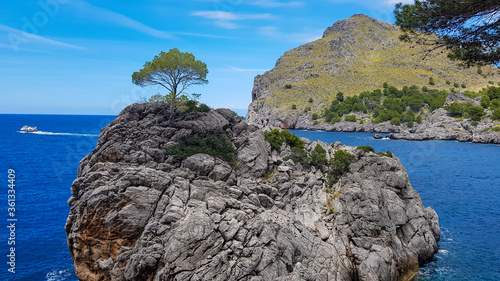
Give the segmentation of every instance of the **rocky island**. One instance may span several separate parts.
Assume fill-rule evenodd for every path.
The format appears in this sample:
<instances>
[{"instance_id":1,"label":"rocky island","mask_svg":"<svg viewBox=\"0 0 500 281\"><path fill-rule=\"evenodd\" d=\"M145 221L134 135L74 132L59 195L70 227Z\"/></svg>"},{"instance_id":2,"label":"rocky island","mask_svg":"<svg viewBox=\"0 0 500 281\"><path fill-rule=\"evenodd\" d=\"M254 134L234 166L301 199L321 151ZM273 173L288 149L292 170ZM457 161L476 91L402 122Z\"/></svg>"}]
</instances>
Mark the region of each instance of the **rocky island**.
<instances>
[{"instance_id":1,"label":"rocky island","mask_svg":"<svg viewBox=\"0 0 500 281\"><path fill-rule=\"evenodd\" d=\"M426 50L421 46L399 40L401 33L397 26L359 14L347 19L339 21L324 31L323 38L286 52L276 63L275 68L255 78L251 104L248 109L247 122L263 127L350 132L379 132L392 133L391 138L417 140L440 139L500 144L500 92L496 86L500 81L500 72L497 67L489 65L478 68L465 68L447 57L445 50ZM459 103L481 113L477 118L471 118L472 113L461 116L451 116L445 109L453 103Z\"/></svg>"},{"instance_id":2,"label":"rocky island","mask_svg":"<svg viewBox=\"0 0 500 281\"><path fill-rule=\"evenodd\" d=\"M419 264L429 260L437 252L440 233L437 214L429 207L424 207L418 194L411 186L406 170L397 157L389 153L375 153L367 147L348 147L339 143L329 144L301 139L275 131L273 136L249 124L229 110L221 109L204 112L182 113L162 102L130 105L101 132L96 148L80 162L77 178L71 186L72 197L68 200L71 210L66 223L67 241L79 280L366 280L410 280L419 269ZM333 163L335 174L327 163Z\"/></svg>"}]
</instances>

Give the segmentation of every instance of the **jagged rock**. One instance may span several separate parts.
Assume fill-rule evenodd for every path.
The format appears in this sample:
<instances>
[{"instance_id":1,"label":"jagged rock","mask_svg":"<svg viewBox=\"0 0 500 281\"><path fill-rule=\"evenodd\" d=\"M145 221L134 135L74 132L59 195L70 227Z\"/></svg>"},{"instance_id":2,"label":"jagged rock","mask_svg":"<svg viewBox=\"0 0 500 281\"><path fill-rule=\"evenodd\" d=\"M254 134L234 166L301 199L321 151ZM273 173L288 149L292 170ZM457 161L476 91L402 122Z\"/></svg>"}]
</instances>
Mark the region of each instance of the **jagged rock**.
<instances>
[{"instance_id":1,"label":"jagged rock","mask_svg":"<svg viewBox=\"0 0 500 281\"><path fill-rule=\"evenodd\" d=\"M75 272L80 280L369 280L401 280L415 273L420 262L431 259L436 251L440 234L437 214L429 207L425 209L417 192L411 187L406 171L397 158L360 153L356 148L335 143L333 147L324 143L305 140L305 148L310 151L320 144L330 157L338 148L351 152L358 160L340 180L326 192L327 174L320 169L306 167L271 152L262 132L226 110L216 110L206 113L181 114L160 103L129 106L101 132L96 149L82 160L72 187L71 209L66 225L68 244L75 266ZM200 137L223 130L237 150L236 162L232 166L222 160L206 154L196 154L184 159L166 154L164 148L187 137Z\"/></svg>"},{"instance_id":2,"label":"jagged rock","mask_svg":"<svg viewBox=\"0 0 500 281\"><path fill-rule=\"evenodd\" d=\"M374 137L374 139L382 139L383 138L382 135L378 134L375 134Z\"/></svg>"},{"instance_id":3,"label":"jagged rock","mask_svg":"<svg viewBox=\"0 0 500 281\"><path fill-rule=\"evenodd\" d=\"M205 154L196 154L189 157L182 162L182 166L180 167L184 167L189 169L195 173L203 176L207 176L214 168L215 164L215 159L209 155Z\"/></svg>"}]
</instances>

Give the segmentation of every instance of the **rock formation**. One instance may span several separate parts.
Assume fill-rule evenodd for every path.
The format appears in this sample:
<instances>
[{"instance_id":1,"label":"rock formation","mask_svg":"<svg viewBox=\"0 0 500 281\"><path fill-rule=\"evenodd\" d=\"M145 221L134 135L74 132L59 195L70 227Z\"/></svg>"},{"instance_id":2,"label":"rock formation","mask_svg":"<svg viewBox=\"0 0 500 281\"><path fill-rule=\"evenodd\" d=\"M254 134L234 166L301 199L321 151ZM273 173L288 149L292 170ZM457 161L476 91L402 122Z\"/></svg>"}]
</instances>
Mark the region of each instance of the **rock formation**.
<instances>
[{"instance_id":1,"label":"rock formation","mask_svg":"<svg viewBox=\"0 0 500 281\"><path fill-rule=\"evenodd\" d=\"M178 113L164 104L153 104L137 104L129 106L101 132L96 149L81 161L77 178L71 186L72 197L68 201L71 209L66 226L69 247L79 280L352 280L407 280L418 271L419 263L429 260L437 252L440 233L437 214L429 207L425 209L417 192L412 188L406 171L397 157L382 156L337 143L332 145L305 140L305 151L312 151L318 144L326 150L326 157L330 159L339 148L349 152L358 159L333 186L327 187L328 175L318 167L306 167L287 158L292 152L284 144L281 153L273 152L262 131L246 122L229 110L219 109L204 113ZM193 137L201 137L222 132L231 140L236 152L236 161L231 164L203 153L181 158L167 154L165 149Z\"/></svg>"}]
</instances>

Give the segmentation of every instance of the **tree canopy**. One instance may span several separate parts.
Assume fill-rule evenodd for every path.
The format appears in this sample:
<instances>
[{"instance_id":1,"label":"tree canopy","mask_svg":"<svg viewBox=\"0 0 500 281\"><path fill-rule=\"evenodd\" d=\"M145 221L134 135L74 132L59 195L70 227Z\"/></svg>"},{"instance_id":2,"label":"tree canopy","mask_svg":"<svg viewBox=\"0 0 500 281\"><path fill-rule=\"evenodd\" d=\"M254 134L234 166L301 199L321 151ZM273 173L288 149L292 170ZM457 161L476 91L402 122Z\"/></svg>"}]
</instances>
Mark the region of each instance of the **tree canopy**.
<instances>
[{"instance_id":1,"label":"tree canopy","mask_svg":"<svg viewBox=\"0 0 500 281\"><path fill-rule=\"evenodd\" d=\"M140 86L161 86L167 89L175 100L178 97L189 87L193 85L199 85L208 83L207 77L208 71L206 64L198 60L195 60L195 56L193 54L180 52L177 48L173 48L168 53L162 52L151 61L146 62L141 70L133 73L132 78L133 83Z\"/></svg>"},{"instance_id":2,"label":"tree canopy","mask_svg":"<svg viewBox=\"0 0 500 281\"><path fill-rule=\"evenodd\" d=\"M401 39L425 43L429 43L429 40L423 40L422 34L414 31L420 31L424 33L434 32L440 37L432 42L435 47L445 47L450 50L449 58L463 61L467 66L493 64L500 62L500 0L426 0L422 1L416 0L414 4L397 4L394 12L396 16L396 23L405 32Z\"/></svg>"}]
</instances>

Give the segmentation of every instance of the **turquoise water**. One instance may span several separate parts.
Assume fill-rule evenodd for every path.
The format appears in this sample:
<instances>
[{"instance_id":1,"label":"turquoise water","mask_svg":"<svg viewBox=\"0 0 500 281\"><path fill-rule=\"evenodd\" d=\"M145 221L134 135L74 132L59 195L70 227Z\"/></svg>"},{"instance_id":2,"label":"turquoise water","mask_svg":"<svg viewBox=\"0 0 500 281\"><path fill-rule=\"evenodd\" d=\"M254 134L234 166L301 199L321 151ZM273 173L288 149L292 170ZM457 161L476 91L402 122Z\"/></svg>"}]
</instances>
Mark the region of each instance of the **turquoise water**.
<instances>
[{"instance_id":1,"label":"turquoise water","mask_svg":"<svg viewBox=\"0 0 500 281\"><path fill-rule=\"evenodd\" d=\"M435 209L439 216L442 235L439 244L440 250L433 261L423 266L418 280L500 280L500 145L473 144L450 141L422 141L424 142L385 139L375 140L372 133L355 133L315 132L292 130L296 135L314 140L320 140L330 143L338 141L350 146L370 145L377 151L391 151L398 156L407 169L412 185L419 193L425 206L430 206Z\"/></svg>"},{"instance_id":2,"label":"turquoise water","mask_svg":"<svg viewBox=\"0 0 500 281\"><path fill-rule=\"evenodd\" d=\"M76 280L70 255L67 248L64 227L69 209L66 202L70 195L70 185L75 178L79 161L95 147L100 130L114 118L110 116L15 115L0 115L0 178L0 214L0 280ZM441 249L433 261L422 268L420 280L500 280L500 187L499 166L500 146L440 141L417 142L388 140L374 140L370 133L335 133L294 131L297 135L329 142L340 141L349 145L370 145L378 151L392 151L399 157L408 170L413 187L418 190L425 205L433 207L439 215L442 232ZM8 272L9 239L7 200L9 169L15 169L16 211L15 250L16 260L16 274ZM19 129L24 125L38 126L39 134L20 133Z\"/></svg>"}]
</instances>

